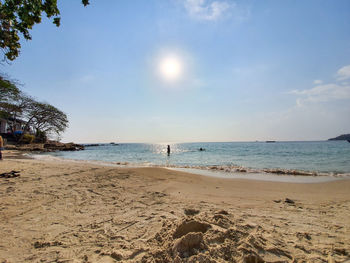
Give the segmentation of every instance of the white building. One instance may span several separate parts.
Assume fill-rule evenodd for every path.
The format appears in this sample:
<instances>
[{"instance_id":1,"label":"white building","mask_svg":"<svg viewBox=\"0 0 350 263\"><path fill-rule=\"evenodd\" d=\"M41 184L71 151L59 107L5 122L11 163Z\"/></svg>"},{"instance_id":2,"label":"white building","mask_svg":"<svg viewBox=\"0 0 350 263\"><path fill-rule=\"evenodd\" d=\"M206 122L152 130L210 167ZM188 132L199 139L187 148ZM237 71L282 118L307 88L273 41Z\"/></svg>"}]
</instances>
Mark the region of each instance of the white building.
<instances>
[{"instance_id":1,"label":"white building","mask_svg":"<svg viewBox=\"0 0 350 263\"><path fill-rule=\"evenodd\" d=\"M0 133L4 134L7 133L8 133L9 128L14 126L14 131L21 131L25 121L19 120L14 121L13 119L2 119L1 117L0 122Z\"/></svg>"}]
</instances>

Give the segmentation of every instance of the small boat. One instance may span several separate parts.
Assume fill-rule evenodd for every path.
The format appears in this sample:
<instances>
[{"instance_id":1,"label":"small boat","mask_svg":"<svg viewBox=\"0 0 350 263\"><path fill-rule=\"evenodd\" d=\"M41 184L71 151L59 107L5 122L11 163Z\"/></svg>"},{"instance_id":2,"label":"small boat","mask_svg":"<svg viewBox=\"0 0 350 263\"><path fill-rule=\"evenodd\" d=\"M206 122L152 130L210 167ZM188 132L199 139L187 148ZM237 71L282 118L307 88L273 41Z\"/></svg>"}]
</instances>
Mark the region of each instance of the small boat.
<instances>
[{"instance_id":1,"label":"small boat","mask_svg":"<svg viewBox=\"0 0 350 263\"><path fill-rule=\"evenodd\" d=\"M266 143L275 143L277 141L266 141Z\"/></svg>"}]
</instances>

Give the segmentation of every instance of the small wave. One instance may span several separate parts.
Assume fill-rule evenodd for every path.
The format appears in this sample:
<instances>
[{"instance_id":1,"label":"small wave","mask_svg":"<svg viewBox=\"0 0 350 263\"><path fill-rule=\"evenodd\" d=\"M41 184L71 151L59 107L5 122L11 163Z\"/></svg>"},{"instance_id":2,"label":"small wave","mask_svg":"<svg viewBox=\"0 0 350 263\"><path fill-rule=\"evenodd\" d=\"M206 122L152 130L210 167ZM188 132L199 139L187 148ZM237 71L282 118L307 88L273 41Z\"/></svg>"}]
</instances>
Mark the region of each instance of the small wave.
<instances>
[{"instance_id":1,"label":"small wave","mask_svg":"<svg viewBox=\"0 0 350 263\"><path fill-rule=\"evenodd\" d=\"M307 171L303 170L292 169L270 168L259 169L249 168L241 166L235 165L210 165L206 166L184 165L162 164L156 164L149 162L131 162L113 161L115 162L93 160L89 160L71 159L55 156L48 154L30 154L30 157L40 160L55 161L65 161L81 163L87 163L91 164L107 166L124 167L136 168L141 167L152 167L181 169L185 169L198 170L212 172L219 172L223 174L239 174L243 176L246 175L265 175L282 176L315 177L325 176L343 178L350 177L350 173L326 172Z\"/></svg>"},{"instance_id":2,"label":"small wave","mask_svg":"<svg viewBox=\"0 0 350 263\"><path fill-rule=\"evenodd\" d=\"M166 167L173 168L183 168L196 169L222 172L229 173L263 174L283 175L300 176L326 176L345 177L350 176L350 173L326 172L306 171L304 170L290 169L272 168L256 169L233 165L228 166L222 165L198 166L192 166L188 165L184 166L174 165L169 165Z\"/></svg>"},{"instance_id":3,"label":"small wave","mask_svg":"<svg viewBox=\"0 0 350 263\"><path fill-rule=\"evenodd\" d=\"M98 165L109 166L113 166L118 167L122 166L123 167L127 166L131 166L133 165L127 162L110 162L93 160L89 160L71 159L65 158L51 155L47 154L29 154L30 157L37 160L50 161L60 161L78 163L85 163Z\"/></svg>"},{"instance_id":4,"label":"small wave","mask_svg":"<svg viewBox=\"0 0 350 263\"><path fill-rule=\"evenodd\" d=\"M28 154L28 156L34 159L39 160L55 161L60 160L64 160L66 159L50 155L42 154Z\"/></svg>"},{"instance_id":5,"label":"small wave","mask_svg":"<svg viewBox=\"0 0 350 263\"><path fill-rule=\"evenodd\" d=\"M279 175L271 173L258 173L260 172L252 173L254 172L246 173L239 173L231 172L231 173L220 170L197 169L193 168L168 168L168 169L195 174L212 177L230 179L242 179L246 180L267 181L273 182L296 183L321 183L334 181L346 179L350 179L350 175L346 176L341 176L336 177L332 176L301 176L282 174L284 175Z\"/></svg>"}]
</instances>

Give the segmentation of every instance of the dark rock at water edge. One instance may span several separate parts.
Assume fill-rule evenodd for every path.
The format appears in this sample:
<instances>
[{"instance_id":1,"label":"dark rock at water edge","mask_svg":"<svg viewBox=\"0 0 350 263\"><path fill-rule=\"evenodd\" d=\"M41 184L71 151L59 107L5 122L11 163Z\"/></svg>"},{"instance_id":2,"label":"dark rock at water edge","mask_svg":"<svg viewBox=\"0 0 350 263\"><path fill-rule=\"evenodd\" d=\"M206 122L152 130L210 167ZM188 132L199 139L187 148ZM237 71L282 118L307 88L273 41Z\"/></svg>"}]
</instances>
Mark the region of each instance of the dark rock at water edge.
<instances>
[{"instance_id":1,"label":"dark rock at water edge","mask_svg":"<svg viewBox=\"0 0 350 263\"><path fill-rule=\"evenodd\" d=\"M6 145L5 148L7 150L29 151L45 152L64 151L75 151L84 150L84 146L82 145L77 144L70 142L72 143L64 143L53 141L48 141L47 143L43 143L23 144L18 144Z\"/></svg>"},{"instance_id":2,"label":"dark rock at water edge","mask_svg":"<svg viewBox=\"0 0 350 263\"><path fill-rule=\"evenodd\" d=\"M72 142L68 143L64 143L52 141L51 141L44 144L44 149L45 149L53 151L75 151L84 150L85 147L82 145L76 144Z\"/></svg>"},{"instance_id":3,"label":"dark rock at water edge","mask_svg":"<svg viewBox=\"0 0 350 263\"><path fill-rule=\"evenodd\" d=\"M103 146L101 144L83 144L84 147L94 147Z\"/></svg>"},{"instance_id":4,"label":"dark rock at water edge","mask_svg":"<svg viewBox=\"0 0 350 263\"><path fill-rule=\"evenodd\" d=\"M350 138L350 134L342 134L344 135L336 136L338 137L327 139L330 140L348 140L349 142Z\"/></svg>"}]
</instances>

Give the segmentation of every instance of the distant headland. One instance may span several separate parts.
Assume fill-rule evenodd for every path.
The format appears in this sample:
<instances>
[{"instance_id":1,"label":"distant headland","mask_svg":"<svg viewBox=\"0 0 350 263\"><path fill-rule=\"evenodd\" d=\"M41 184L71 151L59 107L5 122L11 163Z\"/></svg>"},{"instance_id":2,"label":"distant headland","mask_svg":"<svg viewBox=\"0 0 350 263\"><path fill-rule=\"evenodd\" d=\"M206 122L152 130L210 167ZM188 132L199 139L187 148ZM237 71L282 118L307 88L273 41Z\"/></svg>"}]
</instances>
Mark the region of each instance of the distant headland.
<instances>
[{"instance_id":1,"label":"distant headland","mask_svg":"<svg viewBox=\"0 0 350 263\"><path fill-rule=\"evenodd\" d=\"M330 140L350 140L350 134L342 134L344 135L336 136L338 137L327 139Z\"/></svg>"}]
</instances>

